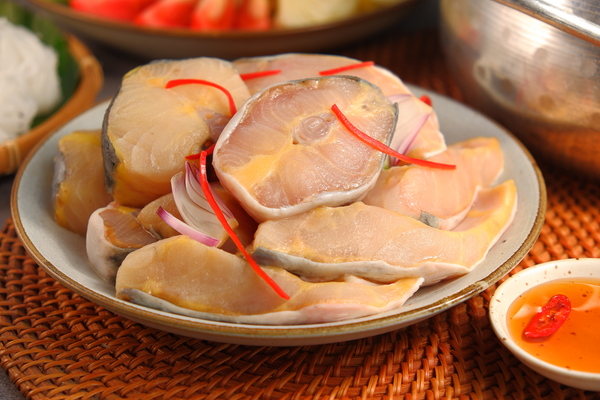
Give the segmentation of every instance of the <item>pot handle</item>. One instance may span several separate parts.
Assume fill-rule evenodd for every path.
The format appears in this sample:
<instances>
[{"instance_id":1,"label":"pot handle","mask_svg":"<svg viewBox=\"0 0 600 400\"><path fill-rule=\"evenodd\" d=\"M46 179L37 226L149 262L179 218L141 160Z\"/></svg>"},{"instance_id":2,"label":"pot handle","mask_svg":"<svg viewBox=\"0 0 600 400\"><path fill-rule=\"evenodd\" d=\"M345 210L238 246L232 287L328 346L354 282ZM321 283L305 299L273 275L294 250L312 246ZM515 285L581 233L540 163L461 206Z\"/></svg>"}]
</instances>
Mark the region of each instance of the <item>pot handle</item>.
<instances>
[{"instance_id":1,"label":"pot handle","mask_svg":"<svg viewBox=\"0 0 600 400\"><path fill-rule=\"evenodd\" d=\"M549 24L563 31L600 47L600 26L584 18L577 16L547 2L543 0L494 0L497 2L517 10Z\"/></svg>"}]
</instances>

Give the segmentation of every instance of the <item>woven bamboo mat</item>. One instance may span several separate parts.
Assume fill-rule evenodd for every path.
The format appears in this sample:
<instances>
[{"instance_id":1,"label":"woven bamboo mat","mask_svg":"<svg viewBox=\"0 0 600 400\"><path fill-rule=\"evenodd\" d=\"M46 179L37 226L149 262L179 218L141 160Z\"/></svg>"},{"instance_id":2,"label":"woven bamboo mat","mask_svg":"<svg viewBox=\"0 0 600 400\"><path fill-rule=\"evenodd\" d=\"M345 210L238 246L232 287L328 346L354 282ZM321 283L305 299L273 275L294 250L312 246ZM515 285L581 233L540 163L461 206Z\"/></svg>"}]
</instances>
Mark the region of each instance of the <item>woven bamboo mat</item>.
<instances>
[{"instance_id":1,"label":"woven bamboo mat","mask_svg":"<svg viewBox=\"0 0 600 400\"><path fill-rule=\"evenodd\" d=\"M462 400L515 399L600 399L600 394L573 389L544 378L528 369L500 344L493 332L488 319L488 303L495 286L462 304L415 325L383 335L347 342L305 347L257 347L222 344L179 336L143 326L116 315L88 301L54 281L26 253L9 219L0 234L0 364L20 391L29 399L226 399L235 400L258 399L396 399L417 400L458 399ZM570 176L545 168L544 172L548 191L546 220L539 239L529 253L513 272L545 261L577 257L600 257L600 186L594 183L578 183ZM448 76L441 59L435 31L408 35L383 36L340 52L364 60L373 60L395 71L408 82L432 89L459 100L460 92Z\"/></svg>"}]
</instances>

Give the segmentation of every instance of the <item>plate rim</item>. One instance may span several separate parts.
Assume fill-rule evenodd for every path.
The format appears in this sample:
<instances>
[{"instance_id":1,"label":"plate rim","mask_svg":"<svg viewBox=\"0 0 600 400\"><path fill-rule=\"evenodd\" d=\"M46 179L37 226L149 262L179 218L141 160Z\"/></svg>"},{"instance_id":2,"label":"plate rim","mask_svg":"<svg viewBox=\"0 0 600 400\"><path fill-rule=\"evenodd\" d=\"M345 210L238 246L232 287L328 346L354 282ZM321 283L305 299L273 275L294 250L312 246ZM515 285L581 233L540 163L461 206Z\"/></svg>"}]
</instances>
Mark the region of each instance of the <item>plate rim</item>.
<instances>
[{"instance_id":1,"label":"plate rim","mask_svg":"<svg viewBox=\"0 0 600 400\"><path fill-rule=\"evenodd\" d=\"M91 290L60 271L40 252L29 238L20 218L17 200L17 196L24 172L31 159L35 157L40 147L57 133L50 135L37 143L24 160L15 177L11 194L11 213L15 229L29 255L51 276L57 281L74 292L114 313L143 324L165 330L162 326L166 325L174 329L169 332L180 333L189 336L200 337L227 343L246 344L290 345L307 344L322 344L342 340L347 337L364 337L387 332L419 322L463 302L485 290L511 271L526 255L536 242L544 223L547 204L546 185L540 170L531 154L513 134L491 119L462 103L433 91L412 85L407 85L411 91L418 90L428 94L435 102L435 97L441 97L482 117L502 131L520 147L531 164L537 178L539 194L538 211L531 228L526 238L503 263L486 276L468 285L459 291L428 305L404 312L363 321L340 322L335 325L278 325L272 326L219 322L162 312L119 300ZM109 102L105 101L96 104L90 111ZM148 319L154 319L161 322L158 326Z\"/></svg>"}]
</instances>

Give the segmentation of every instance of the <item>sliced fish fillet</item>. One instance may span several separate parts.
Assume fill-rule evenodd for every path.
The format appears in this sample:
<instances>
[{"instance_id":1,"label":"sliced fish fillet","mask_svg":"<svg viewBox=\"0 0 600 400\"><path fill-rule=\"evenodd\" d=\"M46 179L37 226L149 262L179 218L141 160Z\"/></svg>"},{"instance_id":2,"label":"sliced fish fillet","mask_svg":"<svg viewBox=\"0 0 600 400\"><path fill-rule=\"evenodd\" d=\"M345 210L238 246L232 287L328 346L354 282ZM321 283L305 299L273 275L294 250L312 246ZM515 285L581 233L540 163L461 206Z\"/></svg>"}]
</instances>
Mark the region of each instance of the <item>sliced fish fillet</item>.
<instances>
[{"instance_id":1,"label":"sliced fish fillet","mask_svg":"<svg viewBox=\"0 0 600 400\"><path fill-rule=\"evenodd\" d=\"M101 277L109 283L114 283L116 273L124 258L130 253L157 241L156 237L142 227L136 218L140 210L119 205L113 202L107 206L97 210L90 216L86 237L86 250L89 262Z\"/></svg>"},{"instance_id":2,"label":"sliced fish fillet","mask_svg":"<svg viewBox=\"0 0 600 400\"><path fill-rule=\"evenodd\" d=\"M379 66L375 65L342 71L335 75L346 75L359 77L381 88L385 95L393 98L397 96L407 96L400 103L404 105L399 108L399 121L410 120L414 113L429 115L419 130L418 134L405 154L415 158L428 158L444 150L446 146L444 137L440 131L437 117L432 108L414 96L411 92L397 76L390 71ZM250 92L255 93L272 84L293 80L315 77L319 77L321 72L360 63L361 61L347 57L331 55L287 53L275 56L243 58L234 61L235 66L241 74L264 71L281 70L279 74L245 80ZM397 150L406 139L402 125L398 124L391 147Z\"/></svg>"},{"instance_id":3,"label":"sliced fish fillet","mask_svg":"<svg viewBox=\"0 0 600 400\"><path fill-rule=\"evenodd\" d=\"M135 207L142 207L151 201L170 192L170 180L173 175L184 169L185 156L197 153L208 139L215 139L231 116L228 98L221 90L207 85L193 84L164 88L169 81L177 79L200 79L220 85L230 92L237 108L250 96L246 86L231 63L213 58L193 58L184 60L157 61L134 69L124 76L120 90L111 103L105 116L102 134L106 186L119 204Z\"/></svg>"},{"instance_id":4,"label":"sliced fish fillet","mask_svg":"<svg viewBox=\"0 0 600 400\"><path fill-rule=\"evenodd\" d=\"M104 207L112 201L112 197L106 190L104 186L100 131L75 131L61 138L58 144L58 153L55 159L52 192L54 214L57 224L80 235L85 236L89 217L96 209Z\"/></svg>"},{"instance_id":5,"label":"sliced fish fillet","mask_svg":"<svg viewBox=\"0 0 600 400\"><path fill-rule=\"evenodd\" d=\"M143 208L141 210L137 216L137 220L143 228L158 238L163 239L181 234L167 224L162 219L157 213L159 207L161 207L176 218L182 221L182 216L180 215L171 192L151 202Z\"/></svg>"},{"instance_id":6,"label":"sliced fish fillet","mask_svg":"<svg viewBox=\"0 0 600 400\"><path fill-rule=\"evenodd\" d=\"M116 297L152 307L196 317L234 322L268 324L298 324L326 322L360 317L398 308L416 291L422 282L422 278L406 278L388 285L378 285L356 279L351 282L308 283L280 268L263 268L267 273L291 297L287 301L278 296L252 269L245 260L215 248L211 248L182 235L157 242L131 254L123 261L116 278Z\"/></svg>"},{"instance_id":7,"label":"sliced fish fillet","mask_svg":"<svg viewBox=\"0 0 600 400\"><path fill-rule=\"evenodd\" d=\"M380 282L389 282L408 277L421 277L425 279L424 285L429 285L450 277L466 274L484 259L489 250L512 222L517 208L515 183L511 180L493 188L481 190L472 209L456 231L444 231L430 227L412 218L381 208L358 202L346 207L322 207L300 215L276 221L268 221L259 225L253 246L253 257L259 264L279 266L308 280L317 281L331 280L349 274Z\"/></svg>"},{"instance_id":8,"label":"sliced fish fillet","mask_svg":"<svg viewBox=\"0 0 600 400\"><path fill-rule=\"evenodd\" d=\"M253 94L273 84L287 81L319 77L321 72L360 63L362 61L342 56L314 54L289 53L275 56L241 58L233 61L234 65L241 74L275 70L280 70L280 73L246 80L250 93ZM391 72L379 66L369 66L360 68L350 69L337 74L359 77L379 87L386 96L411 93L398 77Z\"/></svg>"},{"instance_id":9,"label":"sliced fish fillet","mask_svg":"<svg viewBox=\"0 0 600 400\"><path fill-rule=\"evenodd\" d=\"M335 103L351 122L361 130L380 142L387 143L394 129L397 109L378 88L363 80L354 77L336 76L294 81L273 85L252 97L232 119L223 131L215 146L213 165L221 183L240 203L252 217L259 221L284 217L304 212L320 205L341 205L359 199L374 185L382 166L384 155L358 139L339 122L330 109Z\"/></svg>"},{"instance_id":10,"label":"sliced fish fillet","mask_svg":"<svg viewBox=\"0 0 600 400\"><path fill-rule=\"evenodd\" d=\"M451 230L463 220L473 203L479 190L491 186L503 169L503 156L498 139L478 137L452 145L445 151L431 158L430 161L454 165L457 165L455 170L445 170L422 167L414 165L393 167L382 171L374 188L368 192L363 200L365 204L381 207L419 220L433 227L445 230Z\"/></svg>"}]
</instances>

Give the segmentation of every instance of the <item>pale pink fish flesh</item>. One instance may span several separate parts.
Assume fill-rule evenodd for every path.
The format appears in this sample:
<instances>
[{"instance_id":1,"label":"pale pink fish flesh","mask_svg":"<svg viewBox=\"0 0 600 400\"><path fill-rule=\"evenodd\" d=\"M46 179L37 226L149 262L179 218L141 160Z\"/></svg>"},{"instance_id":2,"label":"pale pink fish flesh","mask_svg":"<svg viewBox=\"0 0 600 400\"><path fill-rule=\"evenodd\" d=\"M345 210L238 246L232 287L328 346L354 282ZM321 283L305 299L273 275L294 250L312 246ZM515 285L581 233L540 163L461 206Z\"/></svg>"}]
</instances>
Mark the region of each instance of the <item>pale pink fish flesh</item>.
<instances>
[{"instance_id":1,"label":"pale pink fish flesh","mask_svg":"<svg viewBox=\"0 0 600 400\"><path fill-rule=\"evenodd\" d=\"M216 138L224 123L223 118L230 119L231 112L227 95L217 88L200 84L188 84L167 88L169 81L180 79L191 79L207 81L223 87L232 95L236 107L240 107L250 96L246 86L231 63L214 58L202 57L183 60L161 60L138 67L125 75L120 89L107 110L102 128L102 138L105 178L110 192L120 204L135 207L143 207L151 201L170 192L170 180L173 175L184 169L185 157L198 152L207 140Z\"/></svg>"},{"instance_id":2,"label":"pale pink fish flesh","mask_svg":"<svg viewBox=\"0 0 600 400\"><path fill-rule=\"evenodd\" d=\"M140 210L122 206L113 202L107 206L96 210L89 218L86 236L86 251L90 264L103 279L110 283L114 283L116 272L124 259L128 254L157 241L157 238L143 228L136 218Z\"/></svg>"},{"instance_id":3,"label":"pale pink fish flesh","mask_svg":"<svg viewBox=\"0 0 600 400\"><path fill-rule=\"evenodd\" d=\"M415 158L428 158L442 151L446 148L444 137L440 131L437 117L431 107L419 100L395 74L380 66L375 65L342 71L336 75L355 76L365 80L381 88L385 95L393 98L400 95L407 95L411 98L404 102L406 107L399 107L399 121L410 120L416 112L418 120L425 115L424 120L418 134L413 140L409 149L403 149L401 152ZM275 56L244 58L233 61L235 66L241 74L261 71L280 70L279 74L272 75L251 79L245 81L251 93L255 93L272 84L286 81L320 76L320 72L360 63L362 61L346 57L330 55L289 53ZM398 123L391 147L395 149L402 144L409 130L405 129Z\"/></svg>"},{"instance_id":4,"label":"pale pink fish flesh","mask_svg":"<svg viewBox=\"0 0 600 400\"><path fill-rule=\"evenodd\" d=\"M382 171L374 188L368 192L363 200L365 204L381 207L419 220L433 227L445 230L451 230L464 219L473 203L479 190L491 186L503 170L503 155L498 139L478 137L455 144L429 160L457 166L455 170L444 170L412 165L391 168Z\"/></svg>"},{"instance_id":5,"label":"pale pink fish flesh","mask_svg":"<svg viewBox=\"0 0 600 400\"><path fill-rule=\"evenodd\" d=\"M232 322L273 325L319 323L361 317L399 308L419 288L423 278L408 278L386 285L378 285L358 279L337 282L309 283L280 268L264 268L264 271L291 297L287 301L278 296L252 269L245 260L216 248L208 247L183 235L155 243L133 253L124 260L117 274L116 283L117 297L143 305L193 317Z\"/></svg>"},{"instance_id":6,"label":"pale pink fish flesh","mask_svg":"<svg viewBox=\"0 0 600 400\"><path fill-rule=\"evenodd\" d=\"M54 216L57 224L85 237L89 216L97 209L105 206L113 200L104 187L100 131L74 131L61 138L58 144L58 152L54 161L54 172L52 182L52 196Z\"/></svg>"},{"instance_id":7,"label":"pale pink fish flesh","mask_svg":"<svg viewBox=\"0 0 600 400\"><path fill-rule=\"evenodd\" d=\"M268 221L260 224L255 236L253 257L259 264L279 266L310 281L327 281L349 274L380 282L388 282L407 277L425 277L424 285L429 285L449 277L466 274L485 258L486 254L512 222L517 207L515 183L511 180L493 188L480 191L478 198L463 224L471 229L455 232L438 230L416 220L388 210L358 202L346 207L322 207L300 215L276 221Z\"/></svg>"},{"instance_id":8,"label":"pale pink fish flesh","mask_svg":"<svg viewBox=\"0 0 600 400\"><path fill-rule=\"evenodd\" d=\"M213 165L222 185L234 196L252 217L259 221L301 213L320 205L341 205L359 199L371 188L380 172L384 158L383 154L360 141L339 122L330 109L335 103L354 125L375 139L387 144L394 129L397 108L376 87L363 80L353 77L335 76L287 82L272 86L252 97L227 125L215 147Z\"/></svg>"}]
</instances>

